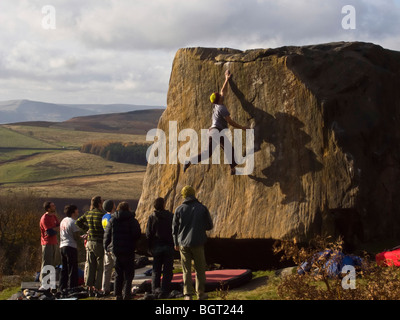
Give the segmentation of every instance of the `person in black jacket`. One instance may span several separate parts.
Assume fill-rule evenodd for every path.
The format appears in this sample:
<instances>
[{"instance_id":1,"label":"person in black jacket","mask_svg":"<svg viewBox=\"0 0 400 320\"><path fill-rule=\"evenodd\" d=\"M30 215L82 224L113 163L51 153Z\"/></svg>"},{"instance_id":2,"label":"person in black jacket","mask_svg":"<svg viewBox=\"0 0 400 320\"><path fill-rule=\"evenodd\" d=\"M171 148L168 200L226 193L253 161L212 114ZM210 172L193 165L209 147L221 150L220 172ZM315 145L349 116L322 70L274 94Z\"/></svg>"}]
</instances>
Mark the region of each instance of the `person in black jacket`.
<instances>
[{"instance_id":1,"label":"person in black jacket","mask_svg":"<svg viewBox=\"0 0 400 320\"><path fill-rule=\"evenodd\" d=\"M152 286L152 290L153 294L157 294L160 292L159 298L167 298L170 291L170 287L173 274L174 246L172 235L172 226L173 214L164 208L165 204L164 199L160 197L154 201L154 205L155 211L149 216L146 229L146 236L148 240L149 249L153 257ZM161 282L161 274L163 274L162 285Z\"/></svg>"},{"instance_id":2,"label":"person in black jacket","mask_svg":"<svg viewBox=\"0 0 400 320\"><path fill-rule=\"evenodd\" d=\"M116 275L114 293L117 300L129 300L131 297L131 292L132 282L135 272L135 250L136 242L140 237L141 233L140 226L135 217L135 213L130 212L129 204L126 202L121 202L118 206L116 211L107 225L104 236L104 247L106 251L113 253L114 257Z\"/></svg>"}]
</instances>

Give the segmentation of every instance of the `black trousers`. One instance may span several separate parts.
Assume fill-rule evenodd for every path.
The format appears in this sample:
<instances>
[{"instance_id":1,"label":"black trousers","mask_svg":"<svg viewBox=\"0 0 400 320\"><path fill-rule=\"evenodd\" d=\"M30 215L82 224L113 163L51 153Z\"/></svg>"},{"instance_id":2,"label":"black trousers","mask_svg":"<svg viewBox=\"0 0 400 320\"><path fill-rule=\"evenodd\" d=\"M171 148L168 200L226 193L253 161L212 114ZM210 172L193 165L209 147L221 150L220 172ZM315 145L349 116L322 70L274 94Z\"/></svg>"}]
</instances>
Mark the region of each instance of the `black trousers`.
<instances>
[{"instance_id":1,"label":"black trousers","mask_svg":"<svg viewBox=\"0 0 400 320\"><path fill-rule=\"evenodd\" d=\"M135 274L135 255L128 254L130 255L114 255L115 263L114 267L116 272L114 290L116 297L121 297L124 299L130 299L131 295L132 282Z\"/></svg>"},{"instance_id":2,"label":"black trousers","mask_svg":"<svg viewBox=\"0 0 400 320\"><path fill-rule=\"evenodd\" d=\"M157 246L152 250L153 258L152 285L153 294L156 289L161 287L161 291L164 295L170 292L170 287L173 276L174 247L169 246ZM161 274L163 275L161 284Z\"/></svg>"},{"instance_id":3,"label":"black trousers","mask_svg":"<svg viewBox=\"0 0 400 320\"><path fill-rule=\"evenodd\" d=\"M197 157L197 164L201 163L202 157L206 159L211 158L214 151L217 146L213 141L212 130L216 130L221 131L218 129L214 128L210 128L209 131L209 135L208 148L202 152L198 154L195 158ZM235 161L234 153L235 153L234 149L231 143L227 141L226 146L225 144L225 140L222 136L219 138L220 146L223 150L228 149L232 150L231 151L232 158L231 161L230 166L233 170L237 165Z\"/></svg>"},{"instance_id":4,"label":"black trousers","mask_svg":"<svg viewBox=\"0 0 400 320\"><path fill-rule=\"evenodd\" d=\"M77 249L69 246L65 246L60 248L61 256L62 269L61 270L59 286L61 291L74 288L78 286L78 254Z\"/></svg>"}]
</instances>

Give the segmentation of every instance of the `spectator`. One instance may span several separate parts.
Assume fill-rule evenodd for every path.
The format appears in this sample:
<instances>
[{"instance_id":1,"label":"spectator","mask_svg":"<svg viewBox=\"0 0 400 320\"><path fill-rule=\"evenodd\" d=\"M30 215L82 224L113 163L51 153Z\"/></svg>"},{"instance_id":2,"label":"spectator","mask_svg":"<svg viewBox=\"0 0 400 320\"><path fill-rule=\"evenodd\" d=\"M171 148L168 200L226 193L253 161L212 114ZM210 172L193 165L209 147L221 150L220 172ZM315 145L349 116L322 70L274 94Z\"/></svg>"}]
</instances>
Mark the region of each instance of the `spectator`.
<instances>
[{"instance_id":1,"label":"spectator","mask_svg":"<svg viewBox=\"0 0 400 320\"><path fill-rule=\"evenodd\" d=\"M76 220L79 215L79 211L76 205L69 205L64 208L64 212L66 216L61 222L60 227L60 247L62 266L60 278L60 291L64 293L69 289L72 289L78 287L78 257L77 242L80 237L80 233L79 229L76 225Z\"/></svg>"},{"instance_id":2,"label":"spectator","mask_svg":"<svg viewBox=\"0 0 400 320\"><path fill-rule=\"evenodd\" d=\"M110 252L105 251L104 258L104 268L102 286L102 291L103 291L105 295L109 295L111 290L110 289L110 285L112 273L114 266L114 261L112 253ZM108 223L114 213L116 208L114 202L111 200L106 200L103 204L103 210L107 213L103 216L102 221L103 229L105 230Z\"/></svg>"},{"instance_id":3,"label":"spectator","mask_svg":"<svg viewBox=\"0 0 400 320\"><path fill-rule=\"evenodd\" d=\"M42 249L42 261L40 275L40 282L45 274L42 273L43 268L48 265L55 267L59 262L59 249L58 244L57 233L59 230L60 223L58 218L56 214L56 205L52 202L48 201L44 203L44 210L46 211L43 215L40 220L41 241Z\"/></svg>"},{"instance_id":4,"label":"spectator","mask_svg":"<svg viewBox=\"0 0 400 320\"><path fill-rule=\"evenodd\" d=\"M196 199L194 189L190 186L186 186L182 189L181 194L184 200L182 204L176 210L173 219L173 238L175 250L180 252L183 271L184 292L185 300L191 300L194 293L191 272L191 261L194 260L194 265L196 272L196 293L199 300L207 299L208 295L205 292L205 286L206 278L205 274L206 268L206 263L204 251L204 245L207 239L206 231L213 229L213 223L208 209Z\"/></svg>"},{"instance_id":5,"label":"spectator","mask_svg":"<svg viewBox=\"0 0 400 320\"><path fill-rule=\"evenodd\" d=\"M164 205L164 199L160 197L154 201L154 205L155 211L149 216L146 231L146 235L149 245L149 249L153 256L152 287L152 291L155 295L160 292L159 298L167 298L170 291L170 286L173 275L174 247L172 235L172 226L173 214L169 211L165 210ZM161 287L160 289L161 278L161 274L163 274Z\"/></svg>"},{"instance_id":6,"label":"spectator","mask_svg":"<svg viewBox=\"0 0 400 320\"><path fill-rule=\"evenodd\" d=\"M102 218L104 214L102 210L102 204L103 202L100 196L96 196L91 199L91 206L89 210L76 221L76 225L85 232L88 232L88 236L86 245L88 266L86 284L89 291L89 296L102 296L102 278L103 274L104 254L103 242L104 230L102 224Z\"/></svg>"},{"instance_id":7,"label":"spectator","mask_svg":"<svg viewBox=\"0 0 400 320\"><path fill-rule=\"evenodd\" d=\"M136 241L140 238L141 232L139 223L135 218L135 214L130 211L129 204L126 202L121 202L118 206L116 211L108 223L105 231L104 242L104 247L108 252L112 252L114 256L115 268L116 273L115 282L114 294L117 300L127 300L131 299L131 292L132 282L135 272L135 251Z\"/></svg>"}]
</instances>

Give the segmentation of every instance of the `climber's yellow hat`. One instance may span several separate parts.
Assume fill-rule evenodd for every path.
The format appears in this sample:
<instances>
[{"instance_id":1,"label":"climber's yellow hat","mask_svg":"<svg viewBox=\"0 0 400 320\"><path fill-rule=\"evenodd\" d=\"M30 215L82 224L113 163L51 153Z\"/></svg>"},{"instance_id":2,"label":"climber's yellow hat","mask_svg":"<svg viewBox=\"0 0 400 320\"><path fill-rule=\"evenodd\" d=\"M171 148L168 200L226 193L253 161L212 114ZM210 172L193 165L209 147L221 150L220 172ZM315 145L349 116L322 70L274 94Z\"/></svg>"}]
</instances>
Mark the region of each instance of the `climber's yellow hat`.
<instances>
[{"instance_id":1,"label":"climber's yellow hat","mask_svg":"<svg viewBox=\"0 0 400 320\"><path fill-rule=\"evenodd\" d=\"M220 99L220 94L217 92L215 92L211 94L210 99L211 103L218 103L219 97Z\"/></svg>"}]
</instances>

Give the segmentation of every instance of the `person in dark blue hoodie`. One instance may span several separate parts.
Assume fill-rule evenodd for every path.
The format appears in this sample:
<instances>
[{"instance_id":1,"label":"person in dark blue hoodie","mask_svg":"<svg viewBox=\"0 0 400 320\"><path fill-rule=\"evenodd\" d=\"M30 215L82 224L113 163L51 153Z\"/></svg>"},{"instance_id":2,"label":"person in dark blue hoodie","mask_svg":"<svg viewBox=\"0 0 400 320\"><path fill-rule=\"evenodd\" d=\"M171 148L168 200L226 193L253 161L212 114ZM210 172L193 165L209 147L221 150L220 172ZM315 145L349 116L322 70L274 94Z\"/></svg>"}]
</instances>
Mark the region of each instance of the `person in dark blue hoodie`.
<instances>
[{"instance_id":1,"label":"person in dark blue hoodie","mask_svg":"<svg viewBox=\"0 0 400 320\"><path fill-rule=\"evenodd\" d=\"M153 294L159 294L158 298L167 298L170 291L170 286L173 275L174 247L172 232L172 226L173 214L169 211L165 209L165 203L164 198L160 197L154 201L155 211L149 216L146 229L146 236L148 240L149 249L153 257L152 286L152 290ZM161 284L161 274L163 275Z\"/></svg>"},{"instance_id":2,"label":"person in dark blue hoodie","mask_svg":"<svg viewBox=\"0 0 400 320\"><path fill-rule=\"evenodd\" d=\"M128 202L122 202L118 205L117 210L109 221L106 228L103 241L105 250L113 253L114 257L116 275L114 292L117 300L127 300L131 299L131 292L132 282L135 272L135 253L136 241L140 238L141 234L140 226L135 217L135 213L131 213Z\"/></svg>"}]
</instances>

